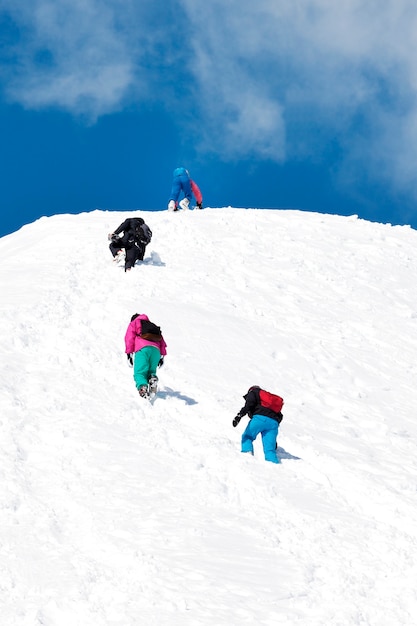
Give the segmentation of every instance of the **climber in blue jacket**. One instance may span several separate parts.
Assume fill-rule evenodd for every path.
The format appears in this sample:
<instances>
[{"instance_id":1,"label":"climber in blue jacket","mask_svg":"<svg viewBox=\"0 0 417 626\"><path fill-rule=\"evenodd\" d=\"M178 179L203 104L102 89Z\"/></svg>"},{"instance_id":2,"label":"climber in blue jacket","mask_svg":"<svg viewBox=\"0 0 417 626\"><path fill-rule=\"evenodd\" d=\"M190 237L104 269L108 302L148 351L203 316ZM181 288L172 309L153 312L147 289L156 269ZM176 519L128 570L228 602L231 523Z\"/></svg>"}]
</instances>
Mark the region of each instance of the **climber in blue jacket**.
<instances>
[{"instance_id":1,"label":"climber in blue jacket","mask_svg":"<svg viewBox=\"0 0 417 626\"><path fill-rule=\"evenodd\" d=\"M192 199L192 195L195 196L197 205L196 208L201 209L203 208L202 203L202 194L197 184L191 179L188 171L183 167L179 167L174 170L173 175L173 179L171 193L169 198L168 207L168 211L175 211L179 209L185 210L188 209ZM178 202L181 191L185 196Z\"/></svg>"}]
</instances>

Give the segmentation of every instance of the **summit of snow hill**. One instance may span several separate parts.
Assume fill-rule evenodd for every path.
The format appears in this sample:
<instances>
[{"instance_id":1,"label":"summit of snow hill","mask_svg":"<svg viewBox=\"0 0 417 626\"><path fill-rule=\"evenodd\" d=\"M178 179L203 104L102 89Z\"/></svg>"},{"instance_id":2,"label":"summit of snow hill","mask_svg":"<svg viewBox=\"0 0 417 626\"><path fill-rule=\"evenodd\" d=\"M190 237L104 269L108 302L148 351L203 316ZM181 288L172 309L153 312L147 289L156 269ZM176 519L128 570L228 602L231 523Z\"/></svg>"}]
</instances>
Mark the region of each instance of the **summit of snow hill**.
<instances>
[{"instance_id":1,"label":"summit of snow hill","mask_svg":"<svg viewBox=\"0 0 417 626\"><path fill-rule=\"evenodd\" d=\"M358 218L284 210L224 208L182 212L106 211L44 217L0 239L2 297L0 324L1 367L0 386L0 528L0 608L6 626L239 626L256 623L260 626L412 626L417 612L417 510L415 505L417 464L417 297L414 285L417 272L417 232L409 227L367 222ZM163 331L168 353L159 372L159 392L153 404L138 397L124 350L124 334L133 313L146 313ZM247 417L234 429L231 421L244 403L243 396L255 384L284 397L283 417L278 436L279 466L264 461L261 443L256 440L254 457L240 453L240 439ZM127 217L141 216L154 232L143 261L128 272L113 262L107 236Z\"/></svg>"}]
</instances>

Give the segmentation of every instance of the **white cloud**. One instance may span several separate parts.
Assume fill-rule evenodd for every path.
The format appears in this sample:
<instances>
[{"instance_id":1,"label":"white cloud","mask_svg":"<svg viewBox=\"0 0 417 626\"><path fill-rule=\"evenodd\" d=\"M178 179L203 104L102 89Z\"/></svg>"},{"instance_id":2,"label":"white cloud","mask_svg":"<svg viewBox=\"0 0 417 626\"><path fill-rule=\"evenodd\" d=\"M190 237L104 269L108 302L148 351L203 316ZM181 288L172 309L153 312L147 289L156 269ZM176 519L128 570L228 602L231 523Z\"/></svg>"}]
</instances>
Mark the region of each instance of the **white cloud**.
<instances>
[{"instance_id":1,"label":"white cloud","mask_svg":"<svg viewBox=\"0 0 417 626\"><path fill-rule=\"evenodd\" d=\"M29 5L17 1L10 5L10 12L20 30L20 41L15 46L16 64L4 67L7 76L6 91L8 97L28 107L58 106L78 114L94 117L117 109L134 81L135 68L134 45L130 46L130 34L117 20L118 2L105 3L94 0L39 0L33 4Z\"/></svg>"},{"instance_id":2,"label":"white cloud","mask_svg":"<svg viewBox=\"0 0 417 626\"><path fill-rule=\"evenodd\" d=\"M54 76L32 76L26 79L23 90L18 82L14 90L22 104L30 108L40 108L46 105L57 105L71 111L90 117L94 120L99 114L113 110L122 99L124 93L131 79L131 72L129 64L114 64L101 67L99 71L84 69L81 77L79 72L68 71L64 74L58 74Z\"/></svg>"},{"instance_id":3,"label":"white cloud","mask_svg":"<svg viewBox=\"0 0 417 626\"><path fill-rule=\"evenodd\" d=\"M4 9L9 11L20 30L20 40L13 45L14 63L3 64L7 97L28 107L57 106L92 118L121 109L131 98L138 102L158 101L170 108L183 133L191 133L194 142L226 159L252 155L277 161L289 158L321 158L331 142L337 143L350 166L357 162L370 171L383 173L400 186L414 185L414 165L417 156L415 110L417 90L417 5L409 0L387 0L383 2L356 0L256 0L212 0L207 4L192 0L166 0L162 3L147 0L40 0L3 0Z\"/></svg>"},{"instance_id":4,"label":"white cloud","mask_svg":"<svg viewBox=\"0 0 417 626\"><path fill-rule=\"evenodd\" d=\"M281 106L257 94L252 94L247 90L239 95L239 104L235 119L225 120L225 125L227 129L226 140L228 149L231 153L242 154L242 144L247 144L250 152L277 161L285 160L285 127L282 119Z\"/></svg>"},{"instance_id":5,"label":"white cloud","mask_svg":"<svg viewBox=\"0 0 417 626\"><path fill-rule=\"evenodd\" d=\"M293 3L282 0L259 0L255 3L246 0L212 1L203 7L192 0L183 0L191 20L195 54L191 68L199 85L208 120L215 126L217 119L223 115L233 93L233 106L240 110L237 115L245 126L245 110L253 111L250 119L262 119L264 111L276 110L278 127L277 154L287 153L287 157L317 158L328 151L329 143L337 143L345 165L351 170L354 162L376 175L383 173L396 185L415 187L414 166L417 150L414 140L415 112L417 89L417 5L409 0L388 0L383 3L358 0L302 0ZM254 145L253 123L246 124L246 137L242 133L240 147L244 152L246 139L249 146ZM261 138L257 148L262 152Z\"/></svg>"}]
</instances>

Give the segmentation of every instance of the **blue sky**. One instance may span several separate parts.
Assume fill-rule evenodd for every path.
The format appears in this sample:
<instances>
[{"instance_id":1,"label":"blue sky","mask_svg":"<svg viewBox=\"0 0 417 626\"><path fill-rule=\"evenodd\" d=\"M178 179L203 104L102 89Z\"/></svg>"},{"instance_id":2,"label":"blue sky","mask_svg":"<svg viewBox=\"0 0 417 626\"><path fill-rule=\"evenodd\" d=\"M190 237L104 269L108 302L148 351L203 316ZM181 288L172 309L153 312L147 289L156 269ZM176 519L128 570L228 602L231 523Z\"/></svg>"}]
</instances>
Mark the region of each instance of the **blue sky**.
<instances>
[{"instance_id":1,"label":"blue sky","mask_svg":"<svg viewBox=\"0 0 417 626\"><path fill-rule=\"evenodd\" d=\"M196 0L32 0L2 0L0 7L0 124L1 218L0 235L10 233L43 215L100 209L119 210L165 210L174 167L185 165L203 192L205 206L292 208L345 215L356 214L365 219L417 227L417 102L417 4L407 0L389 0L379 3L356 0L299 0L295 2L279 0L236 0L203 2Z\"/></svg>"}]
</instances>

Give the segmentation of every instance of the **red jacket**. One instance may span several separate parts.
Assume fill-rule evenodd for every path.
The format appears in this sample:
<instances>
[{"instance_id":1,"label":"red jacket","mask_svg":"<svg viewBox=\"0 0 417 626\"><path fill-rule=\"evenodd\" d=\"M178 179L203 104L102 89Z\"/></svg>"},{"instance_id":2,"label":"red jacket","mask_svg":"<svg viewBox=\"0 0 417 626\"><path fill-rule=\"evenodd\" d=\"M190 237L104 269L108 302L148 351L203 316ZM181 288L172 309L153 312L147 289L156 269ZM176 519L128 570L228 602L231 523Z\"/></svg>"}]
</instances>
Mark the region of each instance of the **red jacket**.
<instances>
[{"instance_id":1,"label":"red jacket","mask_svg":"<svg viewBox=\"0 0 417 626\"><path fill-rule=\"evenodd\" d=\"M201 204L202 202L202 194L198 186L194 181L190 179L191 186L192 192L196 199L197 204Z\"/></svg>"}]
</instances>

